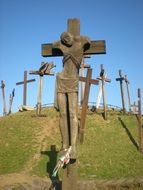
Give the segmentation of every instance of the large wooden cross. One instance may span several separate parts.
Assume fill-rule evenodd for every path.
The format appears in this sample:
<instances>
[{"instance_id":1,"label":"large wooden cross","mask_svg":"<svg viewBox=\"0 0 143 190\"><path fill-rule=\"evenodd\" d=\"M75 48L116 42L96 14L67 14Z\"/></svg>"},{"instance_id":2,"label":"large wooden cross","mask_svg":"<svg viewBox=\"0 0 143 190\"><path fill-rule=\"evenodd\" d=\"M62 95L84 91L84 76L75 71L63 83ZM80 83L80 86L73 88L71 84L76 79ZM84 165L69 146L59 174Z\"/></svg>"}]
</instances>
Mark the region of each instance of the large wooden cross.
<instances>
[{"instance_id":1,"label":"large wooden cross","mask_svg":"<svg viewBox=\"0 0 143 190\"><path fill-rule=\"evenodd\" d=\"M36 80L34 79L27 80L27 71L24 71L24 81L18 82L17 81L16 85L23 85L21 84L25 85L23 87L23 105L26 105L27 95L27 83L33 82Z\"/></svg>"},{"instance_id":2,"label":"large wooden cross","mask_svg":"<svg viewBox=\"0 0 143 190\"><path fill-rule=\"evenodd\" d=\"M76 176L74 166L74 164L69 164L68 169L69 170L64 172L63 177L62 190L76 190L77 188L76 180ZM86 48L85 46L84 48L84 55L101 54L105 54L106 52L105 42L104 40L101 40L97 41L91 41L91 45ZM63 53L58 49L56 49L52 43L45 43L47 44L42 44L42 56L44 57L48 57L63 56ZM80 36L80 23L79 19L68 19L68 26L67 30L73 37L78 36ZM67 172L68 174L68 176L67 177Z\"/></svg>"},{"instance_id":3,"label":"large wooden cross","mask_svg":"<svg viewBox=\"0 0 143 190\"><path fill-rule=\"evenodd\" d=\"M124 93L123 82L125 79L126 78L122 76L122 72L123 71L119 70L119 76L121 77L117 78L116 77L116 81L119 81L120 82L120 86L121 94L122 104L123 112L125 113L126 112L125 103Z\"/></svg>"},{"instance_id":4,"label":"large wooden cross","mask_svg":"<svg viewBox=\"0 0 143 190\"><path fill-rule=\"evenodd\" d=\"M81 77L80 75L79 80L85 82L85 87L84 96L82 104L81 116L80 123L80 135L79 133L80 137L79 135L80 139L80 142L83 143L84 137L85 124L86 120L86 114L88 105L88 101L90 89L90 85L93 84L94 84L98 85L99 81L94 79L91 79L92 75L92 69L90 68L88 68L86 77Z\"/></svg>"},{"instance_id":5,"label":"large wooden cross","mask_svg":"<svg viewBox=\"0 0 143 190\"><path fill-rule=\"evenodd\" d=\"M102 81L101 82L102 84L101 85L102 89L101 87L102 91L103 102L104 112L104 119L107 120L107 116L106 103L106 98L105 93L106 95L105 91L105 87L104 86L105 82L111 83L110 82L112 81L110 79L106 78L105 71L103 67L103 64L101 64L100 78L99 76L97 79Z\"/></svg>"}]
</instances>

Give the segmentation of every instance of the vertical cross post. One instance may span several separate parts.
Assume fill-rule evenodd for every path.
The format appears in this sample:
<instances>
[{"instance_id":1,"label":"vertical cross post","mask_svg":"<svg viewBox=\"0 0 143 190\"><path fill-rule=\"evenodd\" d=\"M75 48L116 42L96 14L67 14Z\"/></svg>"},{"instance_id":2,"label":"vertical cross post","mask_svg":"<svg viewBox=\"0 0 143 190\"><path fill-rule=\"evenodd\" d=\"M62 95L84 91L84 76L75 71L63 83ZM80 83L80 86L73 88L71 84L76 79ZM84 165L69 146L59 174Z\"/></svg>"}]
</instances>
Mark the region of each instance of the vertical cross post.
<instances>
[{"instance_id":1,"label":"vertical cross post","mask_svg":"<svg viewBox=\"0 0 143 190\"><path fill-rule=\"evenodd\" d=\"M86 58L90 58L90 56L84 56L82 60L80 71L80 74L83 78L84 76L84 69L86 68L90 68L90 65L85 64L84 59ZM81 97L80 104L82 105L83 100L84 96L84 82L81 81Z\"/></svg>"},{"instance_id":2,"label":"vertical cross post","mask_svg":"<svg viewBox=\"0 0 143 190\"><path fill-rule=\"evenodd\" d=\"M98 84L99 81L97 80L91 79L92 75L92 69L90 68L88 68L86 77L79 77L79 80L85 82L85 87L84 96L82 104L81 116L80 125L80 142L83 143L84 139L84 132L85 128L86 116L88 104L88 101L90 89L90 85L93 84Z\"/></svg>"},{"instance_id":3,"label":"vertical cross post","mask_svg":"<svg viewBox=\"0 0 143 190\"><path fill-rule=\"evenodd\" d=\"M121 77L117 78L116 77L116 81L119 81L120 83L121 96L122 102L123 113L126 113L125 102L124 94L123 81L126 79L122 76L122 72L123 71L119 70L119 76Z\"/></svg>"},{"instance_id":4,"label":"vertical cross post","mask_svg":"<svg viewBox=\"0 0 143 190\"><path fill-rule=\"evenodd\" d=\"M141 90L139 87L137 92L138 94L138 117L137 115L138 123L138 127L139 141L139 150L142 154L143 152L143 131L142 118L142 114L141 105L142 107L141 98Z\"/></svg>"},{"instance_id":5,"label":"vertical cross post","mask_svg":"<svg viewBox=\"0 0 143 190\"><path fill-rule=\"evenodd\" d=\"M107 114L106 103L106 99L105 86L105 82L106 82L110 83L111 81L111 80L106 78L105 73L103 66L103 64L101 64L101 66L100 77L96 78L99 80L101 80L101 85L102 93L103 101L104 115L104 119L107 120Z\"/></svg>"},{"instance_id":6,"label":"vertical cross post","mask_svg":"<svg viewBox=\"0 0 143 190\"><path fill-rule=\"evenodd\" d=\"M127 79L127 75L125 75L125 80L127 92L128 101L129 113L131 113L131 103L130 98L129 85L129 80Z\"/></svg>"},{"instance_id":7,"label":"vertical cross post","mask_svg":"<svg viewBox=\"0 0 143 190\"><path fill-rule=\"evenodd\" d=\"M11 95L10 93L9 102L9 110L8 115L11 114L12 105L14 96L15 96L15 90L14 88Z\"/></svg>"},{"instance_id":8,"label":"vertical cross post","mask_svg":"<svg viewBox=\"0 0 143 190\"><path fill-rule=\"evenodd\" d=\"M23 85L21 84L25 85L23 87L23 105L26 105L27 101L27 83L33 82L36 80L34 79L27 80L27 71L24 71L24 81L18 82L17 81L16 85Z\"/></svg>"},{"instance_id":9,"label":"vertical cross post","mask_svg":"<svg viewBox=\"0 0 143 190\"><path fill-rule=\"evenodd\" d=\"M6 116L7 114L6 102L5 95L5 89L4 91L5 85L3 79L1 82L2 95L3 99L3 115Z\"/></svg>"}]
</instances>

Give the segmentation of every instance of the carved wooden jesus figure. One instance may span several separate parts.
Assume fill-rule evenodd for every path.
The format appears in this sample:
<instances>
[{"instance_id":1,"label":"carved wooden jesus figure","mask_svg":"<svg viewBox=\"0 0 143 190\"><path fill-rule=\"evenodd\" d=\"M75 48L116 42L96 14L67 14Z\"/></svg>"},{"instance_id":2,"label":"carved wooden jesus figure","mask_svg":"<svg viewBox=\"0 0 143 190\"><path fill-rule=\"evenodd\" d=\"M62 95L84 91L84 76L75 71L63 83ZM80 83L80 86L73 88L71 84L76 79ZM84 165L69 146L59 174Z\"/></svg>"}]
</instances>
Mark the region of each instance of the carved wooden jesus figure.
<instances>
[{"instance_id":1,"label":"carved wooden jesus figure","mask_svg":"<svg viewBox=\"0 0 143 190\"><path fill-rule=\"evenodd\" d=\"M88 37L78 36L73 36L71 33L67 32L63 32L60 37L60 41L54 43L53 45L53 49L57 49L57 50L62 52L63 56L63 71L57 75L57 103L60 114L60 129L62 137L62 148L65 149L69 148L69 146L72 146L72 148L70 156L71 159L76 159L76 142L78 131L78 109L77 111L78 105L78 88L79 74L79 70L82 60L84 51L90 47L90 40Z\"/></svg>"}]
</instances>

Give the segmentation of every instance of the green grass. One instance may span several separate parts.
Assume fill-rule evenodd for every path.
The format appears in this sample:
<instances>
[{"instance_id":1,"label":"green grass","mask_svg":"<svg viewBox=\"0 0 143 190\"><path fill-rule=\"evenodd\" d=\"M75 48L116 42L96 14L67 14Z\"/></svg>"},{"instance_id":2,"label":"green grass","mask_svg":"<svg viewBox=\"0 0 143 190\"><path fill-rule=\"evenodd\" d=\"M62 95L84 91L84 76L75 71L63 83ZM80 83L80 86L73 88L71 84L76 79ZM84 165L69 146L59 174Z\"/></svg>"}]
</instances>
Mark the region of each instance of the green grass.
<instances>
[{"instance_id":1,"label":"green grass","mask_svg":"<svg viewBox=\"0 0 143 190\"><path fill-rule=\"evenodd\" d=\"M101 114L88 114L86 124L85 136L83 145L78 144L78 175L80 179L84 178L89 179L99 178L100 179L109 179L125 177L127 178L134 177L143 177L143 155L137 150L138 142L137 121L135 116L123 115L118 112L111 112L108 117L108 121L104 121ZM40 176L46 176L51 174L56 162L56 158L61 146L61 139L58 124L58 113L53 109L45 109L43 112L47 117L34 117L35 112L18 113L7 117L0 118L0 132L1 136L0 145L0 174L3 174L22 171L25 167L28 161L38 152L40 156L39 159L34 162L32 170L29 173ZM48 127L45 136L41 137L41 131L46 127Z\"/></svg>"}]
</instances>

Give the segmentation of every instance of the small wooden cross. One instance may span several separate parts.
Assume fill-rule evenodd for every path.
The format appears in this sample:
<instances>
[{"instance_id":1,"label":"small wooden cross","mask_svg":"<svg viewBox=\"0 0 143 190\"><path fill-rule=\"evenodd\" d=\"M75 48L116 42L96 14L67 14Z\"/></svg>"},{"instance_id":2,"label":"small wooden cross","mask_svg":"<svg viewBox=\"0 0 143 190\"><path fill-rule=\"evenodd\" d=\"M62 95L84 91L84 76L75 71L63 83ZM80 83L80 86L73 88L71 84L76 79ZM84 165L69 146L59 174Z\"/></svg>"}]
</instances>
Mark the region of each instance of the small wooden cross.
<instances>
[{"instance_id":1,"label":"small wooden cross","mask_svg":"<svg viewBox=\"0 0 143 190\"><path fill-rule=\"evenodd\" d=\"M35 71L35 69L33 72L33 70L29 72L29 74L38 75L39 75L40 78L39 79L38 93L37 102L37 115L39 116L41 115L42 101L42 91L43 77L44 75L48 75L52 76L55 74L51 72L51 69L56 66L52 63L54 62L48 63L46 63L42 62L41 64L41 68L40 66L39 70Z\"/></svg>"},{"instance_id":2,"label":"small wooden cross","mask_svg":"<svg viewBox=\"0 0 143 190\"><path fill-rule=\"evenodd\" d=\"M24 71L24 81L18 82L17 81L16 85L23 85L21 84L25 85L23 87L23 105L26 105L27 95L27 83L33 82L37 80L33 79L27 80L27 71Z\"/></svg>"},{"instance_id":3,"label":"small wooden cross","mask_svg":"<svg viewBox=\"0 0 143 190\"><path fill-rule=\"evenodd\" d=\"M128 99L129 113L131 113L131 103L130 98L129 85L129 79L128 81L127 76L126 74L124 78L125 78L127 92Z\"/></svg>"},{"instance_id":4,"label":"small wooden cross","mask_svg":"<svg viewBox=\"0 0 143 190\"><path fill-rule=\"evenodd\" d=\"M85 87L84 96L82 104L81 116L80 125L80 142L83 143L84 137L85 124L86 120L86 114L88 105L88 101L90 89L90 85L92 84L96 85L94 84L98 85L99 81L94 79L91 79L92 75L92 69L90 68L88 68L86 77L81 77L80 75L79 80L85 82Z\"/></svg>"},{"instance_id":5,"label":"small wooden cross","mask_svg":"<svg viewBox=\"0 0 143 190\"><path fill-rule=\"evenodd\" d=\"M8 115L11 114L11 110L14 96L15 96L15 90L14 88L11 94L10 93L9 102L9 110Z\"/></svg>"},{"instance_id":6,"label":"small wooden cross","mask_svg":"<svg viewBox=\"0 0 143 190\"><path fill-rule=\"evenodd\" d=\"M119 81L120 83L121 96L122 100L122 104L123 112L126 113L125 102L124 93L123 82L125 79L126 78L122 76L122 72L123 71L119 70L119 76L121 77L117 78L116 77L116 81Z\"/></svg>"},{"instance_id":7,"label":"small wooden cross","mask_svg":"<svg viewBox=\"0 0 143 190\"><path fill-rule=\"evenodd\" d=\"M143 131L142 116L142 108L141 110L142 106L141 95L141 90L139 87L137 91L138 99L138 114L136 115L138 122L138 129L139 143L139 150L142 154L143 152Z\"/></svg>"},{"instance_id":8,"label":"small wooden cross","mask_svg":"<svg viewBox=\"0 0 143 190\"><path fill-rule=\"evenodd\" d=\"M99 80L101 80L102 84L101 82L102 92L103 101L104 113L104 119L107 120L107 116L106 103L106 98L105 93L106 95L105 90L105 82L106 82L110 83L111 81L111 79L106 78L105 73L105 71L103 67L103 64L101 64L101 66L100 77L96 78Z\"/></svg>"},{"instance_id":9,"label":"small wooden cross","mask_svg":"<svg viewBox=\"0 0 143 190\"><path fill-rule=\"evenodd\" d=\"M3 115L6 116L7 114L6 102L5 95L5 89L4 91L5 85L3 79L1 82L1 86L3 99Z\"/></svg>"}]
</instances>

